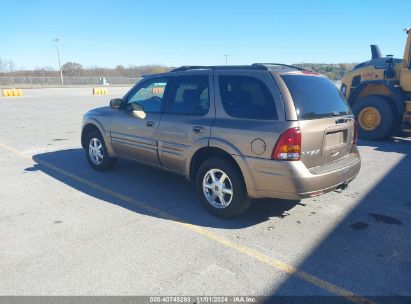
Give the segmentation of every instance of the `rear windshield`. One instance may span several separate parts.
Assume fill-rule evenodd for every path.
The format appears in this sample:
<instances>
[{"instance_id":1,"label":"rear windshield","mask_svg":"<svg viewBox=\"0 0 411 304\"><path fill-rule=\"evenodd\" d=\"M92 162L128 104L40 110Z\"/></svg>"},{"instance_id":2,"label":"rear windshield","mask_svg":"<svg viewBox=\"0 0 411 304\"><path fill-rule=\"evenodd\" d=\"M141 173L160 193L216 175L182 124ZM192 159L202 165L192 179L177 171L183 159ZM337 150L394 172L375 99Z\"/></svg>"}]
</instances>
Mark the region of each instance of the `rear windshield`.
<instances>
[{"instance_id":1,"label":"rear windshield","mask_svg":"<svg viewBox=\"0 0 411 304\"><path fill-rule=\"evenodd\" d=\"M351 110L340 91L337 88L329 79L322 77L299 75L281 75L282 78L286 84L292 96L297 113L299 119L303 120L351 114Z\"/></svg>"}]
</instances>

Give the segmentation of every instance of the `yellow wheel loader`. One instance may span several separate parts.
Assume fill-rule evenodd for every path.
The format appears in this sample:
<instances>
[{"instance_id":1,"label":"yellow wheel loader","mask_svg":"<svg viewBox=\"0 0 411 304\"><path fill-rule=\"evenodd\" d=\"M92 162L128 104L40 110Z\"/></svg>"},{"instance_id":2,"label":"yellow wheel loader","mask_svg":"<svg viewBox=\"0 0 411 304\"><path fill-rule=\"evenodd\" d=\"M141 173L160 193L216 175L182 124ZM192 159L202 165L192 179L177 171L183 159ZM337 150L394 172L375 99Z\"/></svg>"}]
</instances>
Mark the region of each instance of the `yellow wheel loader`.
<instances>
[{"instance_id":1,"label":"yellow wheel loader","mask_svg":"<svg viewBox=\"0 0 411 304\"><path fill-rule=\"evenodd\" d=\"M407 41L405 46L404 55L402 59L393 58L392 54L383 58L377 45L371 45L372 59L357 65L353 70L345 75L342 81L341 91L351 106L358 124L359 134L359 138L370 140L380 140L388 136L393 135L401 130L411 135L411 60L410 56L411 32L411 28L405 30L407 34Z\"/></svg>"}]
</instances>

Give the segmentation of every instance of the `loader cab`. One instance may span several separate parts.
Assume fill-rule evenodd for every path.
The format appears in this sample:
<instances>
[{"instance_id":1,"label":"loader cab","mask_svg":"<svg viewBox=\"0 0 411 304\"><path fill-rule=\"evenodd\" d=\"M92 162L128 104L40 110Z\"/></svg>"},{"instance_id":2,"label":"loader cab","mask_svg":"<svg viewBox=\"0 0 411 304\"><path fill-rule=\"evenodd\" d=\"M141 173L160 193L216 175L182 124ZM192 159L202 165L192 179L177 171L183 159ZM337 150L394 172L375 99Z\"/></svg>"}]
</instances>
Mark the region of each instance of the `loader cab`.
<instances>
[{"instance_id":1,"label":"loader cab","mask_svg":"<svg viewBox=\"0 0 411 304\"><path fill-rule=\"evenodd\" d=\"M411 42L411 28L405 29L408 36L404 51L404 55L402 63L400 81L401 88L406 92L411 92L411 50L410 46Z\"/></svg>"}]
</instances>

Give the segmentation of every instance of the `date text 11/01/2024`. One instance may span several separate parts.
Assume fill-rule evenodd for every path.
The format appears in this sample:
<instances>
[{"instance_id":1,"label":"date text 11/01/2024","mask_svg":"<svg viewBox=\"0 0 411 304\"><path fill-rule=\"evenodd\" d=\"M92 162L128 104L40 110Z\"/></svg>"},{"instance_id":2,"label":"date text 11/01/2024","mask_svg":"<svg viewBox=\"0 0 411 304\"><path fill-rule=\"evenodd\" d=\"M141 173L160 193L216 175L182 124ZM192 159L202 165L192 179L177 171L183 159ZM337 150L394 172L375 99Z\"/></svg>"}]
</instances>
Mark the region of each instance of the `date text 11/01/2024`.
<instances>
[{"instance_id":1,"label":"date text 11/01/2024","mask_svg":"<svg viewBox=\"0 0 411 304\"><path fill-rule=\"evenodd\" d=\"M255 297L241 296L233 296L229 297L225 296L199 296L195 297L185 296L158 296L154 297L150 297L150 303L192 303L193 299L197 303L256 303L257 301Z\"/></svg>"}]
</instances>

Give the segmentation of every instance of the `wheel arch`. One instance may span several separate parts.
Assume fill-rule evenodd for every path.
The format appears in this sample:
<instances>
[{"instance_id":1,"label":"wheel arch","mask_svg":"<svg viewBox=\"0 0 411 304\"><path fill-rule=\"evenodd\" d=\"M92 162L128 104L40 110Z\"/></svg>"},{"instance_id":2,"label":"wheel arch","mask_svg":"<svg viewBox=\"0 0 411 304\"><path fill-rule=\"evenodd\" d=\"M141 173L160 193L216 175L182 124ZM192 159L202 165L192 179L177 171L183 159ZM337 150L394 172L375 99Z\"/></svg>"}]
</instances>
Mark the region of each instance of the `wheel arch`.
<instances>
[{"instance_id":1,"label":"wheel arch","mask_svg":"<svg viewBox=\"0 0 411 304\"><path fill-rule=\"evenodd\" d=\"M402 91L395 86L395 84L384 81L364 81L357 87L353 91L348 99L348 103L352 106L359 100L366 97L374 95L384 97L388 99L392 102L391 104L394 108L396 113L400 115L403 114L405 106L404 103L404 97Z\"/></svg>"},{"instance_id":2,"label":"wheel arch","mask_svg":"<svg viewBox=\"0 0 411 304\"><path fill-rule=\"evenodd\" d=\"M191 159L189 169L189 175L190 179L193 179L198 169L204 161L213 157L216 157L228 160L238 169L242 176L243 176L241 168L232 156L232 155L221 149L217 147L210 146L206 146L199 149L194 153Z\"/></svg>"},{"instance_id":3,"label":"wheel arch","mask_svg":"<svg viewBox=\"0 0 411 304\"><path fill-rule=\"evenodd\" d=\"M81 146L84 148L88 147L87 146L86 139L88 134L93 131L97 131L101 133L100 129L94 124L92 123L88 123L83 127L81 135Z\"/></svg>"},{"instance_id":4,"label":"wheel arch","mask_svg":"<svg viewBox=\"0 0 411 304\"><path fill-rule=\"evenodd\" d=\"M91 131L95 130L99 132L102 136L104 140L108 154L111 155L115 154L111 146L110 139L107 133L108 133L103 127L97 120L91 119L93 120L87 120L83 125L82 131L81 134L81 144L84 149L87 145L85 141L87 136Z\"/></svg>"}]
</instances>

